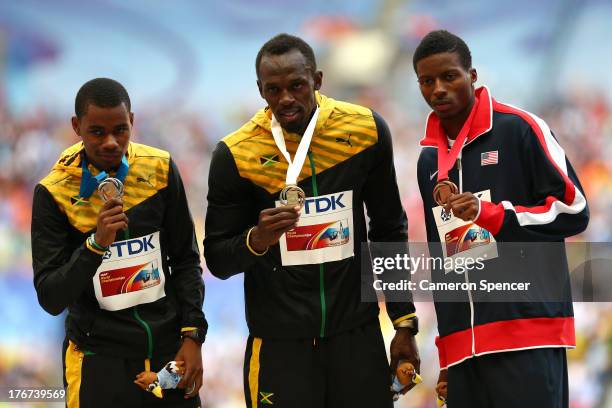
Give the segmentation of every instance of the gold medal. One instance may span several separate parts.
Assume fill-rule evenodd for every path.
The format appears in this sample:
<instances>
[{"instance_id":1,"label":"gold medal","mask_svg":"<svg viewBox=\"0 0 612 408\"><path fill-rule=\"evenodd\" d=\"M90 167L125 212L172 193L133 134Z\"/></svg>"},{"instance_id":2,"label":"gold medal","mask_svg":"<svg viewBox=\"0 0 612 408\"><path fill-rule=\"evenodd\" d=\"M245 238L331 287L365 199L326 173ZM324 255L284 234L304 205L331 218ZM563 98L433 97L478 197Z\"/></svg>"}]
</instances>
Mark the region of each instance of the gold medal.
<instances>
[{"instance_id":1,"label":"gold medal","mask_svg":"<svg viewBox=\"0 0 612 408\"><path fill-rule=\"evenodd\" d=\"M300 187L296 185L290 184L285 187L281 192L279 198L281 204L286 205L303 207L305 200L305 192Z\"/></svg>"},{"instance_id":2,"label":"gold medal","mask_svg":"<svg viewBox=\"0 0 612 408\"><path fill-rule=\"evenodd\" d=\"M434 200L438 205L442 206L446 205L449 199L452 195L457 194L459 190L456 184L449 180L444 180L437 183L434 187L433 192L433 196Z\"/></svg>"}]
</instances>

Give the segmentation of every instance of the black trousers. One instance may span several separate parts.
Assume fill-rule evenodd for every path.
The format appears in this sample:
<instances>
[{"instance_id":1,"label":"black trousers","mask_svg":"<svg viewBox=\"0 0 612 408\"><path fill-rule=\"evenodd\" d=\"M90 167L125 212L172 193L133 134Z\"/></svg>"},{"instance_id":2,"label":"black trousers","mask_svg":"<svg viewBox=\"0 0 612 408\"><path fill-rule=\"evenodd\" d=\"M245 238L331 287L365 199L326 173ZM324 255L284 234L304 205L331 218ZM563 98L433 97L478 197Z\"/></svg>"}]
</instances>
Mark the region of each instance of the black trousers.
<instances>
[{"instance_id":1,"label":"black trousers","mask_svg":"<svg viewBox=\"0 0 612 408\"><path fill-rule=\"evenodd\" d=\"M351 408L358 407L389 408L393 406L390 388L391 382L390 371L381 330L377 322L328 338L319 338L283 340L265 339L249 336L246 348L244 370L244 384L246 404L247 408L267 407L271 405L278 408Z\"/></svg>"},{"instance_id":2,"label":"black trousers","mask_svg":"<svg viewBox=\"0 0 612 408\"><path fill-rule=\"evenodd\" d=\"M138 374L144 370L144 359L128 359L89 354L80 350L71 342L65 339L63 353L64 379L64 385L66 389L66 408L150 408L168 408L172 407L183 408L199 408L201 404L199 397L184 400L184 389L164 390L162 399L157 398L151 393L145 391L133 382ZM155 358L151 360L151 371L157 372L175 357L173 355L161 358Z\"/></svg>"},{"instance_id":3,"label":"black trousers","mask_svg":"<svg viewBox=\"0 0 612 408\"><path fill-rule=\"evenodd\" d=\"M448 408L568 408L568 384L566 351L562 348L544 348L519 351L497 353L471 358L455 366L449 367L448 378Z\"/></svg>"}]
</instances>

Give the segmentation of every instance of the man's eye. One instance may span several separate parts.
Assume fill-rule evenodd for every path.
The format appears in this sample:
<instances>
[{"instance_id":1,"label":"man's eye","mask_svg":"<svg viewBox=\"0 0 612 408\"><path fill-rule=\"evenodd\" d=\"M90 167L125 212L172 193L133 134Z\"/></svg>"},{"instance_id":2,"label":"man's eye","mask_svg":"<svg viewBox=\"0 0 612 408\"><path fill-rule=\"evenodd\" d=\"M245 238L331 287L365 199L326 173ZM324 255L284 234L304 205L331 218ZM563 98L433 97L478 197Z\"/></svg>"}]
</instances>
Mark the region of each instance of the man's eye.
<instances>
[{"instance_id":1,"label":"man's eye","mask_svg":"<svg viewBox=\"0 0 612 408\"><path fill-rule=\"evenodd\" d=\"M94 129L90 131L91 134L95 136L103 136L104 132L100 129Z\"/></svg>"}]
</instances>

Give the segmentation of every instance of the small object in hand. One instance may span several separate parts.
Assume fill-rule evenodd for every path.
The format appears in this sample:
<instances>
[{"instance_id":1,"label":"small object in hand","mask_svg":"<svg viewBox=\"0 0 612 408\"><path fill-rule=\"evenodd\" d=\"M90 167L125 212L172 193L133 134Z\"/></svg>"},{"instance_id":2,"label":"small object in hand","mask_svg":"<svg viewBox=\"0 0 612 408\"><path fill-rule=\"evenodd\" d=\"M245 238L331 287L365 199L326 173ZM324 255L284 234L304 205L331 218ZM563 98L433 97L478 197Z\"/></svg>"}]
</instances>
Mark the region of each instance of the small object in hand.
<instances>
[{"instance_id":1,"label":"small object in hand","mask_svg":"<svg viewBox=\"0 0 612 408\"><path fill-rule=\"evenodd\" d=\"M396 370L391 388L394 393L394 401L399 398L399 392L411 383L418 384L422 382L422 378L416 371L413 364L409 362L405 361L400 361Z\"/></svg>"},{"instance_id":2,"label":"small object in hand","mask_svg":"<svg viewBox=\"0 0 612 408\"><path fill-rule=\"evenodd\" d=\"M305 191L295 184L291 184L284 187L280 194L279 199L282 205L296 206L303 207L305 200Z\"/></svg>"},{"instance_id":3,"label":"small object in hand","mask_svg":"<svg viewBox=\"0 0 612 408\"><path fill-rule=\"evenodd\" d=\"M437 183L434 187L433 192L433 196L434 200L438 205L442 206L446 205L449 199L452 195L457 194L459 190L456 184L449 180L444 180Z\"/></svg>"},{"instance_id":4,"label":"small object in hand","mask_svg":"<svg viewBox=\"0 0 612 408\"><path fill-rule=\"evenodd\" d=\"M447 394L447 387L448 383L446 382L439 382L436 387L437 401L437 408L441 407L446 404Z\"/></svg>"},{"instance_id":5,"label":"small object in hand","mask_svg":"<svg viewBox=\"0 0 612 408\"><path fill-rule=\"evenodd\" d=\"M98 188L98 192L104 203L114 198L122 198L124 190L124 185L119 179L108 177L99 183Z\"/></svg>"},{"instance_id":6,"label":"small object in hand","mask_svg":"<svg viewBox=\"0 0 612 408\"><path fill-rule=\"evenodd\" d=\"M137 375L135 382L136 384L146 391L151 392L158 398L163 398L163 389L175 389L185 372L183 361L170 361L157 373L149 371L144 371Z\"/></svg>"}]
</instances>

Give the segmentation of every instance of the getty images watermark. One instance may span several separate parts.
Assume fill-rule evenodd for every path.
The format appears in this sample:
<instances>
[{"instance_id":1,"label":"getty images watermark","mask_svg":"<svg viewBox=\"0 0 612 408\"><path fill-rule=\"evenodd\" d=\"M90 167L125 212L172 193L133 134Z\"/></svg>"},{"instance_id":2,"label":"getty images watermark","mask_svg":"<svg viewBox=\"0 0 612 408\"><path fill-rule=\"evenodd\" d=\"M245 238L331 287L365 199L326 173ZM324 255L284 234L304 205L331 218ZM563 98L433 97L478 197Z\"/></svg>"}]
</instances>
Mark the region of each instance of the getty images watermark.
<instances>
[{"instance_id":1,"label":"getty images watermark","mask_svg":"<svg viewBox=\"0 0 612 408\"><path fill-rule=\"evenodd\" d=\"M612 301L612 243L564 242L505 242L492 245L473 245L462 247L448 243L406 243L369 243L361 247L361 297L363 302L375 302L383 299L393 302L404 302L410 299L415 301L458 302L472 301L479 302L559 302L570 298L574 301L591 302Z\"/></svg>"}]
</instances>

